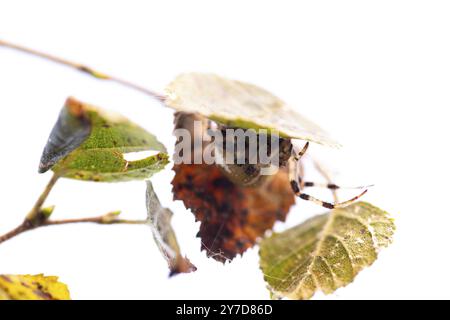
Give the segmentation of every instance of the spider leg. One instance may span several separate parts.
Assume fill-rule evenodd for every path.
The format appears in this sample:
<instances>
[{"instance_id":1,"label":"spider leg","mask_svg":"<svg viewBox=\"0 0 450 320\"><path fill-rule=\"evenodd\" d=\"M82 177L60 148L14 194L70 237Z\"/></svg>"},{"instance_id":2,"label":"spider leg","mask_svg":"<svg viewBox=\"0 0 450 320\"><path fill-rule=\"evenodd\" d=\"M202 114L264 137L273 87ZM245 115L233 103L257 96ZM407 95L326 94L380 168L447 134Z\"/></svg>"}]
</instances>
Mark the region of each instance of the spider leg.
<instances>
[{"instance_id":1,"label":"spider leg","mask_svg":"<svg viewBox=\"0 0 450 320\"><path fill-rule=\"evenodd\" d=\"M331 175L322 165L316 158L312 158L312 159L314 166L319 173L324 177L328 184L333 184L333 182L331 176ZM338 202L339 201L336 189L330 189L332 192L333 198L335 202Z\"/></svg>"},{"instance_id":2,"label":"spider leg","mask_svg":"<svg viewBox=\"0 0 450 320\"><path fill-rule=\"evenodd\" d=\"M290 159L289 164L289 176L291 187L294 193L300 198L307 201L311 201L319 205L329 209L341 208L346 206L354 202L365 194L368 190L366 189L360 194L346 201L342 202L335 201L334 203L326 202L318 199L312 196L301 191L302 185L299 181L301 178L298 173L298 161ZM332 187L331 189L335 191L334 187L339 187L331 183ZM306 187L306 183L302 183L305 185Z\"/></svg>"},{"instance_id":3,"label":"spider leg","mask_svg":"<svg viewBox=\"0 0 450 320\"><path fill-rule=\"evenodd\" d=\"M301 151L298 153L293 152L293 156L296 161L298 162L301 158L306 152L309 146L309 141L307 141Z\"/></svg>"},{"instance_id":4,"label":"spider leg","mask_svg":"<svg viewBox=\"0 0 450 320\"><path fill-rule=\"evenodd\" d=\"M345 187L337 185L333 183L320 183L308 181L303 181L300 174L298 179L300 184L304 186L305 187L313 187L326 188L331 190L344 189L366 189L372 187L373 187L373 185L363 186L349 187Z\"/></svg>"},{"instance_id":5,"label":"spider leg","mask_svg":"<svg viewBox=\"0 0 450 320\"><path fill-rule=\"evenodd\" d=\"M294 151L294 147L292 150L292 154L294 161L289 161L289 173L290 175L294 175L298 177L303 177L304 175L304 168L303 164L300 160L306 152L309 146L309 141L307 141L301 151L297 153L297 152ZM300 181L300 188L303 189L304 187L302 180L303 179L299 179ZM292 180L293 176L292 176L290 180Z\"/></svg>"},{"instance_id":6,"label":"spider leg","mask_svg":"<svg viewBox=\"0 0 450 320\"><path fill-rule=\"evenodd\" d=\"M320 200L308 194L301 192L300 188L297 181L293 180L291 180L291 187L295 194L302 199L307 201L311 201L319 205L329 209L341 208L346 206L354 202L364 195L368 190L367 189L365 190L360 194L346 201L342 202L331 203Z\"/></svg>"}]
</instances>

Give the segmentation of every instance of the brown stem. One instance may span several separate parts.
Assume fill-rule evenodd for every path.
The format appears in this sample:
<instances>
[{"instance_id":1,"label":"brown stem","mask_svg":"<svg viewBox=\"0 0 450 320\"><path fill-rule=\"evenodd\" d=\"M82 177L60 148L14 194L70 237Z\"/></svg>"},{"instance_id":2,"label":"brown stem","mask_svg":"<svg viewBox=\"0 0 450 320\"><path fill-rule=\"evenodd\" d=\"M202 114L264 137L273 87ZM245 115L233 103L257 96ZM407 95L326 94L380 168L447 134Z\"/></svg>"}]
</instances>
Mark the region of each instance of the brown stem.
<instances>
[{"instance_id":1,"label":"brown stem","mask_svg":"<svg viewBox=\"0 0 450 320\"><path fill-rule=\"evenodd\" d=\"M20 234L29 230L31 229L24 223L21 224L21 225L1 236L0 237L0 243L2 243Z\"/></svg>"},{"instance_id":2,"label":"brown stem","mask_svg":"<svg viewBox=\"0 0 450 320\"><path fill-rule=\"evenodd\" d=\"M75 219L59 220L43 220L39 225L34 225L29 221L25 220L22 224L0 237L0 244L4 242L25 232L42 227L58 225L80 223L85 223L108 224L146 224L148 220L133 220L115 219L110 213L105 215L96 217Z\"/></svg>"},{"instance_id":3,"label":"brown stem","mask_svg":"<svg viewBox=\"0 0 450 320\"><path fill-rule=\"evenodd\" d=\"M0 46L2 46L25 53L42 58L49 61L69 67L77 70L81 72L89 75L97 79L111 81L140 92L150 96L164 103L165 97L163 94L160 94L136 84L126 80L103 73L82 64L77 63L55 56L32 49L19 45L2 40L0 40Z\"/></svg>"},{"instance_id":4,"label":"brown stem","mask_svg":"<svg viewBox=\"0 0 450 320\"><path fill-rule=\"evenodd\" d=\"M54 173L52 177L50 180L42 193L31 210L28 214L26 218L26 221L30 221L31 222L35 221L38 217L41 211L41 209L45 201L59 178L59 176L55 174Z\"/></svg>"},{"instance_id":5,"label":"brown stem","mask_svg":"<svg viewBox=\"0 0 450 320\"><path fill-rule=\"evenodd\" d=\"M108 214L104 216L95 217L87 218L76 219L58 220L48 220L43 223L42 226L47 226L67 224L80 223L86 223L109 224L146 224L148 220L131 220L119 219L109 220Z\"/></svg>"},{"instance_id":6,"label":"brown stem","mask_svg":"<svg viewBox=\"0 0 450 320\"><path fill-rule=\"evenodd\" d=\"M144 224L148 222L145 220L129 220L117 219L118 213L109 213L105 215L96 217L75 219L59 220L48 220L49 216L53 208L49 211L42 208L45 201L58 180L60 176L54 174L39 197L35 204L24 220L19 226L8 232L0 237L0 244L22 233L38 228L47 226L56 225L79 223L115 224Z\"/></svg>"},{"instance_id":7,"label":"brown stem","mask_svg":"<svg viewBox=\"0 0 450 320\"><path fill-rule=\"evenodd\" d=\"M22 233L35 228L41 225L47 218L42 210L42 206L59 178L60 177L55 174L54 173L50 180L47 184L44 190L28 214L25 219L19 226L8 232L0 237L0 243L4 242Z\"/></svg>"}]
</instances>

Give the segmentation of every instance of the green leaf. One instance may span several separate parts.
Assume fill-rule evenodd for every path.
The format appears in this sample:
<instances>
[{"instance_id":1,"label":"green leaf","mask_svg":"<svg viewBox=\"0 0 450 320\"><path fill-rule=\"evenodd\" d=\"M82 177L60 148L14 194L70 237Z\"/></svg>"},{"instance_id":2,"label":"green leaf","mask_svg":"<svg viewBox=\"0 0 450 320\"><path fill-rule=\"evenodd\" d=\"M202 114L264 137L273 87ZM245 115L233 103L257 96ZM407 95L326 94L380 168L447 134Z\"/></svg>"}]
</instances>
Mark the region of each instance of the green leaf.
<instances>
[{"instance_id":1,"label":"green leaf","mask_svg":"<svg viewBox=\"0 0 450 320\"><path fill-rule=\"evenodd\" d=\"M189 73L178 76L166 89L167 98L165 101L166 105L180 112L193 113L198 113L210 119L232 127L275 130L279 132L279 136L304 140L338 148L339 144L317 125L296 112L277 97L265 90L253 85L227 79L211 74Z\"/></svg>"},{"instance_id":2,"label":"green leaf","mask_svg":"<svg viewBox=\"0 0 450 320\"><path fill-rule=\"evenodd\" d=\"M68 288L65 284L58 282L58 277L52 276L45 276L41 274L39 275L0 275L0 300L70 300L70 294Z\"/></svg>"},{"instance_id":3,"label":"green leaf","mask_svg":"<svg viewBox=\"0 0 450 320\"><path fill-rule=\"evenodd\" d=\"M311 218L302 224L283 232L262 240L260 247L260 265L273 297L288 297L294 299L310 299L318 289L327 294L334 292L337 288L342 287L352 282L356 275L364 268L371 265L376 259L379 250L391 243L395 228L394 222L387 213L365 202L359 202L344 208L336 209L328 213Z\"/></svg>"},{"instance_id":4,"label":"green leaf","mask_svg":"<svg viewBox=\"0 0 450 320\"><path fill-rule=\"evenodd\" d=\"M78 101L70 97L61 111L59 118L52 131L42 156L39 168L41 173L51 169L59 176L81 180L114 182L141 179L147 179L155 173L163 169L168 162L168 157L165 147L150 133L121 116ZM135 161L127 161L124 157L124 153L139 152L141 151L153 151L157 154Z\"/></svg>"},{"instance_id":5,"label":"green leaf","mask_svg":"<svg viewBox=\"0 0 450 320\"><path fill-rule=\"evenodd\" d=\"M155 192L151 182L147 180L147 189L146 198L147 202L148 222L149 226L151 227L154 239L161 253L167 262L169 267L171 276L181 273L187 273L196 271L196 267L185 257L181 256L181 251L177 241L175 233L171 225L171 219L173 214L171 210L162 206Z\"/></svg>"}]
</instances>

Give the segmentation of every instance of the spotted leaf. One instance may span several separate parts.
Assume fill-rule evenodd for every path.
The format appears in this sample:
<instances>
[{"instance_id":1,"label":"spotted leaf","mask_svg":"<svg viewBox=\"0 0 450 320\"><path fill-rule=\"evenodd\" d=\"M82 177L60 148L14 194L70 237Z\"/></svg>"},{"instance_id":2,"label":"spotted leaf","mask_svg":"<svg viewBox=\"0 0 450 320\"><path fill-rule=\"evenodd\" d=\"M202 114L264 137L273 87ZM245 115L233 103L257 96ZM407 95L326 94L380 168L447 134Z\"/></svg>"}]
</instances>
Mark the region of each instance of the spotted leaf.
<instances>
[{"instance_id":1,"label":"spotted leaf","mask_svg":"<svg viewBox=\"0 0 450 320\"><path fill-rule=\"evenodd\" d=\"M114 182L148 178L155 173L163 169L168 162L168 156L164 146L156 140L155 136L121 116L103 110L88 104L69 98L66 102L51 133L41 159L39 170L42 173L51 169L57 174L63 177L82 180ZM152 155L136 161L127 161L123 154L142 151L153 151Z\"/></svg>"},{"instance_id":2,"label":"spotted leaf","mask_svg":"<svg viewBox=\"0 0 450 320\"><path fill-rule=\"evenodd\" d=\"M325 214L314 217L300 225L278 234L274 234L270 237L263 240L260 245L260 265L270 289L274 297L288 297L294 299L310 299L318 289L327 294L334 292L338 288L342 287L352 282L357 274L364 268L371 265L377 258L378 251L391 243L395 228L393 221L387 213L365 202L359 202L345 208L337 209Z\"/></svg>"},{"instance_id":3,"label":"spotted leaf","mask_svg":"<svg viewBox=\"0 0 450 320\"><path fill-rule=\"evenodd\" d=\"M174 166L175 176L172 182L173 187L174 199L183 201L186 207L192 210L197 221L201 221L199 236L202 242L201 248L206 251L208 256L222 262L233 259L237 254L241 254L254 245L258 239L264 235L265 231L271 229L277 220L284 221L289 210L295 200L294 195L289 186L288 174L284 169L268 179L263 184L256 187L246 187L237 185L230 181L216 165L196 164L182 164Z\"/></svg>"}]
</instances>

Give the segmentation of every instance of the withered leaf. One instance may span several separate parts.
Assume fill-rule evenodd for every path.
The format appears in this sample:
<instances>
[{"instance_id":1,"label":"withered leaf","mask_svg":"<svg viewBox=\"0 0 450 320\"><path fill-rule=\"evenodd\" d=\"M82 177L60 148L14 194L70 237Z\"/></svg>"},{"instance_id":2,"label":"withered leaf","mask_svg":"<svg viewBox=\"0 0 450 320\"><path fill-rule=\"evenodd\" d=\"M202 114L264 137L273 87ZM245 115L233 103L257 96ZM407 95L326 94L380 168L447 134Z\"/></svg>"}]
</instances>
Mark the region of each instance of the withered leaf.
<instances>
[{"instance_id":1,"label":"withered leaf","mask_svg":"<svg viewBox=\"0 0 450 320\"><path fill-rule=\"evenodd\" d=\"M245 187L237 185L231 182L216 165L196 164L180 164L174 166L175 176L172 182L175 200L182 200L187 208L191 209L195 216L196 220L201 222L199 236L202 242L201 248L207 252L207 256L222 262L233 259L237 254L241 254L254 245L259 238L263 236L266 230L271 229L277 220L284 221L289 210L295 200L294 195L290 188L287 172L283 169L262 184L256 187Z\"/></svg>"},{"instance_id":2,"label":"withered leaf","mask_svg":"<svg viewBox=\"0 0 450 320\"><path fill-rule=\"evenodd\" d=\"M40 274L38 275L0 275L0 300L70 300L70 296L69 291L66 285L58 281L58 277L52 276L45 276Z\"/></svg>"},{"instance_id":3,"label":"withered leaf","mask_svg":"<svg viewBox=\"0 0 450 320\"><path fill-rule=\"evenodd\" d=\"M59 118L52 131L42 156L39 168L41 174L51 169L57 174L63 177L84 180L114 182L149 178L153 174L163 169L168 162L168 156L164 146L156 140L155 136L121 116L79 101L69 97L61 112ZM157 154L140 160L132 161L126 161L123 154L141 151L153 151Z\"/></svg>"},{"instance_id":4,"label":"withered leaf","mask_svg":"<svg viewBox=\"0 0 450 320\"><path fill-rule=\"evenodd\" d=\"M265 239L260 243L260 265L273 297L288 297L294 299L310 299L318 289L327 294L334 292L337 288L345 286L353 281L356 275L364 268L371 265L377 258L378 251L391 243L395 228L393 221L387 213L365 202L359 202L344 208L335 209L328 213L314 217L293 228Z\"/></svg>"},{"instance_id":5,"label":"withered leaf","mask_svg":"<svg viewBox=\"0 0 450 320\"><path fill-rule=\"evenodd\" d=\"M185 257L183 257L173 229L171 225L171 219L173 214L171 210L162 206L155 192L151 182L147 180L147 190L146 197L148 217L148 222L152 230L154 239L158 247L169 266L171 276L181 273L187 273L196 271L196 267Z\"/></svg>"},{"instance_id":6,"label":"withered leaf","mask_svg":"<svg viewBox=\"0 0 450 320\"><path fill-rule=\"evenodd\" d=\"M321 128L295 111L278 98L269 92L252 84L227 79L212 74L188 73L179 75L166 89L167 98L165 101L166 105L180 112L200 114L210 119L224 124L231 127L261 129L273 129L278 131L282 137L300 139L338 148L338 143L334 140Z\"/></svg>"}]
</instances>

